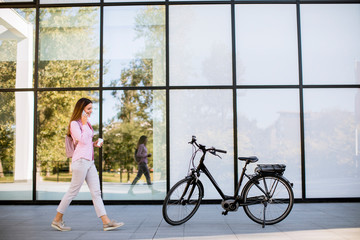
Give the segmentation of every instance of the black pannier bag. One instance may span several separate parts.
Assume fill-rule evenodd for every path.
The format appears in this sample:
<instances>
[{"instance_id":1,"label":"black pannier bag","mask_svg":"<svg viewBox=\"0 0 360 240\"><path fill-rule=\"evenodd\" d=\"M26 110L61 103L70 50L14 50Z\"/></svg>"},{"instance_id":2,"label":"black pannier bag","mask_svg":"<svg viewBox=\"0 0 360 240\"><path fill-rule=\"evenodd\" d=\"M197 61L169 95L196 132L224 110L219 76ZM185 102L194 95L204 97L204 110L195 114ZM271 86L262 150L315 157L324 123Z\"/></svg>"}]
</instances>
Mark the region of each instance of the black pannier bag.
<instances>
[{"instance_id":1,"label":"black pannier bag","mask_svg":"<svg viewBox=\"0 0 360 240\"><path fill-rule=\"evenodd\" d=\"M283 175L284 172L286 168L286 165L284 164L258 164L256 168L255 169L255 173L265 176L263 175L272 175L274 174Z\"/></svg>"}]
</instances>

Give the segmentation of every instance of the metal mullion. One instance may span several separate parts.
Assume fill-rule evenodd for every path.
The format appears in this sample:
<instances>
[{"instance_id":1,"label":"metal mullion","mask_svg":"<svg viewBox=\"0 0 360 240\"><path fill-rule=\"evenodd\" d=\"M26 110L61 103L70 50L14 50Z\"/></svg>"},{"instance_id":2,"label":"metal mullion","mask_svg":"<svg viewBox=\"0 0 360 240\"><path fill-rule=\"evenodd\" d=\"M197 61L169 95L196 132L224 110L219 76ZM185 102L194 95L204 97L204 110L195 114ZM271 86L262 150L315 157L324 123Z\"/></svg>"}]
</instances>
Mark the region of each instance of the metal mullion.
<instances>
[{"instance_id":1,"label":"metal mullion","mask_svg":"<svg viewBox=\"0 0 360 240\"><path fill-rule=\"evenodd\" d=\"M103 111L103 60L103 42L104 22L104 11L103 0L101 0L100 3L101 4L100 9L100 39L99 62L100 66L99 72L100 70L99 77L99 138L103 138L102 134L103 124L102 125L103 119L102 120ZM99 172L99 176L101 195L103 199L103 170L102 165L103 163L102 148L99 148L99 168L98 166Z\"/></svg>"},{"instance_id":2,"label":"metal mullion","mask_svg":"<svg viewBox=\"0 0 360 240\"><path fill-rule=\"evenodd\" d=\"M237 89L298 89L299 87L299 85L236 85Z\"/></svg>"},{"instance_id":3,"label":"metal mullion","mask_svg":"<svg viewBox=\"0 0 360 240\"><path fill-rule=\"evenodd\" d=\"M222 4L227 5L231 4L231 1L229 0L227 1L169 1L169 4L172 5L220 5Z\"/></svg>"},{"instance_id":4,"label":"metal mullion","mask_svg":"<svg viewBox=\"0 0 360 240\"><path fill-rule=\"evenodd\" d=\"M360 85L358 84L351 84L347 85L341 84L343 85L302 85L303 88L313 88L311 89L318 88L338 88L336 89L343 88L360 88Z\"/></svg>"},{"instance_id":5,"label":"metal mullion","mask_svg":"<svg viewBox=\"0 0 360 240\"><path fill-rule=\"evenodd\" d=\"M38 5L42 8L57 8L74 7L98 7L101 5L98 3L71 3L65 4L67 3L50 4L46 3L47 4L40 4Z\"/></svg>"},{"instance_id":6,"label":"metal mullion","mask_svg":"<svg viewBox=\"0 0 360 240\"><path fill-rule=\"evenodd\" d=\"M305 145L304 112L304 108L303 89L302 58L301 32L301 26L300 9L300 5L298 2L296 6L297 28L297 33L298 55L298 60L299 82L299 101L300 107L299 105L300 115L300 137L301 171L301 178L302 196L302 200L306 200L306 172L305 165L306 167L305 160Z\"/></svg>"},{"instance_id":7,"label":"metal mullion","mask_svg":"<svg viewBox=\"0 0 360 240\"><path fill-rule=\"evenodd\" d=\"M233 89L233 87L232 85L228 85L214 86L206 86L191 85L187 86L169 86L170 89L175 90L188 90L205 89Z\"/></svg>"},{"instance_id":8,"label":"metal mullion","mask_svg":"<svg viewBox=\"0 0 360 240\"><path fill-rule=\"evenodd\" d=\"M299 3L304 4L349 4L360 3L360 0L346 0L342 1L336 0L314 0L316 1L310 0L298 0Z\"/></svg>"},{"instance_id":9,"label":"metal mullion","mask_svg":"<svg viewBox=\"0 0 360 240\"><path fill-rule=\"evenodd\" d=\"M28 4L20 3L16 4L18 3L14 3L8 4L0 3L0 9L3 8L34 8L37 6L32 3Z\"/></svg>"},{"instance_id":10,"label":"metal mullion","mask_svg":"<svg viewBox=\"0 0 360 240\"><path fill-rule=\"evenodd\" d=\"M103 87L101 88L105 91L106 89L106 91L111 90L124 90L122 91L127 90L165 90L167 89L166 86L153 86L139 87L133 86L135 87L128 87L121 86L117 87Z\"/></svg>"},{"instance_id":11,"label":"metal mullion","mask_svg":"<svg viewBox=\"0 0 360 240\"><path fill-rule=\"evenodd\" d=\"M98 91L99 89L99 87L77 87L63 88L65 87L59 88L51 88L45 87L43 88L37 88L36 90L40 92L49 91Z\"/></svg>"},{"instance_id":12,"label":"metal mullion","mask_svg":"<svg viewBox=\"0 0 360 240\"><path fill-rule=\"evenodd\" d=\"M165 5L167 4L163 1L164 2L108 2L103 4L103 6L132 6L143 5L141 6L146 5Z\"/></svg>"},{"instance_id":13,"label":"metal mullion","mask_svg":"<svg viewBox=\"0 0 360 240\"><path fill-rule=\"evenodd\" d=\"M165 0L165 5L165 51L166 57L165 55L166 74L165 72L166 82L166 194L170 189L170 176L171 178L170 171L170 91L169 84L170 86L169 71L169 18L169 0Z\"/></svg>"},{"instance_id":14,"label":"metal mullion","mask_svg":"<svg viewBox=\"0 0 360 240\"><path fill-rule=\"evenodd\" d=\"M35 30L35 46L34 79L34 110L33 123L34 121L33 132L33 183L32 196L32 200L34 203L38 200L36 199L37 193L37 181L36 177L37 173L37 132L38 131L37 126L37 122L38 118L37 117L38 91L37 91L39 84L38 77L39 77L38 73L39 51L39 37L40 27L39 29L40 10L38 6L36 8L36 14L35 19L36 17Z\"/></svg>"},{"instance_id":15,"label":"metal mullion","mask_svg":"<svg viewBox=\"0 0 360 240\"><path fill-rule=\"evenodd\" d=\"M234 191L235 193L238 183L238 163L237 159L238 153L238 144L237 137L238 139L237 133L238 129L237 128L237 90L236 86L237 82L236 79L236 30L235 11L235 7L234 0L232 0L231 9L231 28L232 50L232 63L233 85L232 89L233 93L233 141L234 147L233 145L234 155L233 159L234 167Z\"/></svg>"},{"instance_id":16,"label":"metal mullion","mask_svg":"<svg viewBox=\"0 0 360 240\"><path fill-rule=\"evenodd\" d=\"M0 89L0 92L20 92L29 91L33 91L36 89L34 88L5 88L7 89L3 88L5 89Z\"/></svg>"}]
</instances>

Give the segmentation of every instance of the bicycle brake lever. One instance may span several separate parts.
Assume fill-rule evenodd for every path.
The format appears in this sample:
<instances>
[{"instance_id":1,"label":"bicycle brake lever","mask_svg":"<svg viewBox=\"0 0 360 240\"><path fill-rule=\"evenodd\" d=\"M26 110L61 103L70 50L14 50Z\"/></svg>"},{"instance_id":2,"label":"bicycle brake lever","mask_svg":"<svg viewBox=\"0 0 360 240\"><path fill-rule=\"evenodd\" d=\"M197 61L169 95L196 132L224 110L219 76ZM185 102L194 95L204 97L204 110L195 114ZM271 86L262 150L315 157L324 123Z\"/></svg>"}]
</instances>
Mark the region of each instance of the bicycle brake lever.
<instances>
[{"instance_id":1,"label":"bicycle brake lever","mask_svg":"<svg viewBox=\"0 0 360 240\"><path fill-rule=\"evenodd\" d=\"M218 154L217 155L215 149L210 149L209 152L213 155L219 157L221 159L222 159Z\"/></svg>"}]
</instances>

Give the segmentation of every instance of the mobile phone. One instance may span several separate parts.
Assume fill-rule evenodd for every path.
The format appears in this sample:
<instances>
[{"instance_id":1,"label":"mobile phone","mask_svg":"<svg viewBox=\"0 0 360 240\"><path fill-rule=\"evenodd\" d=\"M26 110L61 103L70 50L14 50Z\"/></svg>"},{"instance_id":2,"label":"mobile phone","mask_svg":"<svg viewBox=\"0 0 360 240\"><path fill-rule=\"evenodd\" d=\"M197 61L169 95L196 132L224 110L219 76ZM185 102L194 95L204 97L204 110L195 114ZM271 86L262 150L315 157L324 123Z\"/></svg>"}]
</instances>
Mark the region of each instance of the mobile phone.
<instances>
[{"instance_id":1,"label":"mobile phone","mask_svg":"<svg viewBox=\"0 0 360 240\"><path fill-rule=\"evenodd\" d=\"M100 146L103 141L102 137L101 139L100 137L98 140L97 146L100 147Z\"/></svg>"},{"instance_id":2,"label":"mobile phone","mask_svg":"<svg viewBox=\"0 0 360 240\"><path fill-rule=\"evenodd\" d=\"M87 116L87 113L83 110L82 115L85 116L83 115Z\"/></svg>"}]
</instances>

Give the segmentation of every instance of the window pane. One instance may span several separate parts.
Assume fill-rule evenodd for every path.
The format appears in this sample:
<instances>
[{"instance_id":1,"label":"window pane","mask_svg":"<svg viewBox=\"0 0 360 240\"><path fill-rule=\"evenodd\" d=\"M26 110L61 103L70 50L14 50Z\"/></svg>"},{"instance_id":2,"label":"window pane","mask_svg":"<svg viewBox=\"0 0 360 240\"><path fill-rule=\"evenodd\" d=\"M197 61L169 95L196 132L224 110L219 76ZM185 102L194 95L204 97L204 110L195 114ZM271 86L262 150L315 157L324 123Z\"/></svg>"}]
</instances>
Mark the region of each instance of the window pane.
<instances>
[{"instance_id":1,"label":"window pane","mask_svg":"<svg viewBox=\"0 0 360 240\"><path fill-rule=\"evenodd\" d=\"M298 59L297 36L296 9L295 4L289 5L261 5L236 5L236 60L237 84L246 85L259 85L298 84Z\"/></svg>"},{"instance_id":2,"label":"window pane","mask_svg":"<svg viewBox=\"0 0 360 240\"><path fill-rule=\"evenodd\" d=\"M128 199L147 200L160 200L164 199L166 191L166 100L165 91L159 90L154 91L150 90L143 91L137 90L129 90L125 91L104 91L103 132L104 143L103 152L103 193L104 199L111 200L124 200ZM140 138L143 134L149 140L145 144L149 154L153 154L148 159L148 163L138 165L134 158L136 148ZM145 169L149 169L150 180L148 183L145 177L146 175L140 172ZM134 180L138 173L141 178L134 182Z\"/></svg>"},{"instance_id":3,"label":"window pane","mask_svg":"<svg viewBox=\"0 0 360 240\"><path fill-rule=\"evenodd\" d=\"M228 85L232 84L231 22L231 10L229 5L218 5L214 6L210 5L193 5L189 6L183 5L172 5L169 10L169 32L170 73L170 85Z\"/></svg>"},{"instance_id":4,"label":"window pane","mask_svg":"<svg viewBox=\"0 0 360 240\"><path fill-rule=\"evenodd\" d=\"M35 26L34 22L35 16L35 11L32 9L0 9L0 73L1 71L0 80L0 88L32 88L33 86L34 47L34 32Z\"/></svg>"},{"instance_id":5,"label":"window pane","mask_svg":"<svg viewBox=\"0 0 360 240\"><path fill-rule=\"evenodd\" d=\"M61 200L63 196L69 188L72 175L71 166L71 159L67 158L65 152L65 138L71 115L77 101L83 97L90 98L93 102L93 112L89 119L95 132L94 140L98 139L99 119L98 92L80 92L66 91L68 92L58 91L55 92L49 91L38 93L38 113L37 154L37 200ZM92 198L86 184L83 184L78 195L75 200L88 200ZM95 147L94 152L95 165L98 169L99 150Z\"/></svg>"},{"instance_id":6,"label":"window pane","mask_svg":"<svg viewBox=\"0 0 360 240\"><path fill-rule=\"evenodd\" d=\"M304 94L305 128L306 189L306 197L311 198L342 197L360 197L360 183L358 178L360 171L359 165L360 161L359 147L360 131L360 89L305 89Z\"/></svg>"},{"instance_id":7,"label":"window pane","mask_svg":"<svg viewBox=\"0 0 360 240\"><path fill-rule=\"evenodd\" d=\"M105 7L104 12L104 84L106 86L156 86L165 85L165 12L163 6L132 6L130 7ZM141 74L142 78L137 77Z\"/></svg>"},{"instance_id":8,"label":"window pane","mask_svg":"<svg viewBox=\"0 0 360 240\"><path fill-rule=\"evenodd\" d=\"M0 200L32 200L33 158L33 134L34 104L34 97L32 92L20 92L12 93L2 92L0 95L0 156Z\"/></svg>"},{"instance_id":9,"label":"window pane","mask_svg":"<svg viewBox=\"0 0 360 240\"><path fill-rule=\"evenodd\" d=\"M44 87L80 87L97 86L99 81L99 8L87 7L75 8L52 8L40 9L40 40L39 81L39 86Z\"/></svg>"},{"instance_id":10,"label":"window pane","mask_svg":"<svg viewBox=\"0 0 360 240\"><path fill-rule=\"evenodd\" d=\"M222 160L210 154L206 155L206 159L205 163L208 168L224 193L230 195L234 193L234 167L233 144L233 131L232 90L175 90L170 92L170 125L171 129L170 134L170 187L187 175L189 166L189 161L192 154L192 148L188 143L193 135L197 137L198 143L210 147L214 146L216 148L226 150L227 154L221 154ZM200 178L205 187L205 199L218 199L221 197L204 174ZM195 164L198 163L201 154L197 154Z\"/></svg>"},{"instance_id":11,"label":"window pane","mask_svg":"<svg viewBox=\"0 0 360 240\"><path fill-rule=\"evenodd\" d=\"M301 27L302 49L303 73L303 80L304 84L360 84L360 4L323 4L319 5L313 4L303 4L301 7Z\"/></svg>"},{"instance_id":12,"label":"window pane","mask_svg":"<svg viewBox=\"0 0 360 240\"><path fill-rule=\"evenodd\" d=\"M238 156L257 156L259 159L259 164L268 163L277 163L286 164L285 176L290 182L294 183L294 191L295 197L301 197L301 159L300 132L299 101L298 90L289 90L268 89L264 90L238 90L237 94L238 132ZM257 164L253 164L249 166L248 171L252 173ZM239 172L244 164L240 161L239 168Z\"/></svg>"}]
</instances>

